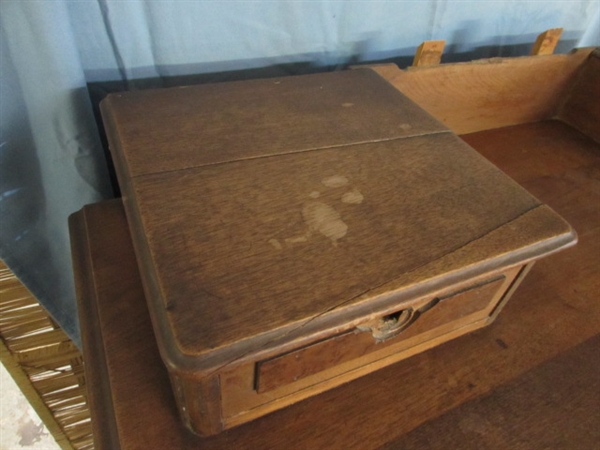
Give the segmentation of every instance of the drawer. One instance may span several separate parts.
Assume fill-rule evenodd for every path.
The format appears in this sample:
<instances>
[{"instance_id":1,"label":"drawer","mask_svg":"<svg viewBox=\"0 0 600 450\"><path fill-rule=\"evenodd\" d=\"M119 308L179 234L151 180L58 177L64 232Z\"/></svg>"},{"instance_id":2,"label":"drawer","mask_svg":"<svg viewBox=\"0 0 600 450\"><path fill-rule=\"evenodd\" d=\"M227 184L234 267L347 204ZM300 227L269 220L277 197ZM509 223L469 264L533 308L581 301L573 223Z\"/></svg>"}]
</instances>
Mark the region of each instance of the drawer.
<instances>
[{"instance_id":1,"label":"drawer","mask_svg":"<svg viewBox=\"0 0 600 450\"><path fill-rule=\"evenodd\" d=\"M293 350L225 371L221 373L222 405L225 418L242 414L246 411L253 410L250 414L258 413L261 409L276 409L282 406L274 406L292 398L296 401L360 376L486 324L499 302L503 300L521 268L519 267L450 288L406 304L400 309L382 313L379 317L371 318L345 331L330 337Z\"/></svg>"},{"instance_id":2,"label":"drawer","mask_svg":"<svg viewBox=\"0 0 600 450\"><path fill-rule=\"evenodd\" d=\"M362 324L351 330L336 336L257 364L256 390L260 393L274 389L299 380L381 349L386 346L438 327L485 309L503 284L506 278L502 275L467 288L447 294L425 299L411 306Z\"/></svg>"}]
</instances>

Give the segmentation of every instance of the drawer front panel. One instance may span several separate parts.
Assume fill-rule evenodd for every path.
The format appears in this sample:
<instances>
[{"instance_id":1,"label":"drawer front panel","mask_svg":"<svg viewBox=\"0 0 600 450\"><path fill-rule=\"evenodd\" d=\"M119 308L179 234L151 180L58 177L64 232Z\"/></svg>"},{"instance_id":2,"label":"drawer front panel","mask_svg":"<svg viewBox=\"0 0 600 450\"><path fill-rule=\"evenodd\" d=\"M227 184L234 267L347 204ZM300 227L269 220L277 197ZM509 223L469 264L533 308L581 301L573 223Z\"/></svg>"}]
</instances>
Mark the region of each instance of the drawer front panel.
<instances>
[{"instance_id":1,"label":"drawer front panel","mask_svg":"<svg viewBox=\"0 0 600 450\"><path fill-rule=\"evenodd\" d=\"M500 304L505 303L513 285L522 278L522 267L513 267L504 271L479 277L471 281L459 284L410 303L415 310L423 308L415 318L394 337L382 336L379 321L365 322L345 332L300 348L255 361L249 360L219 372L223 418L227 427L242 423L295 402L319 393L469 332L488 324ZM382 318L406 320L407 312L403 316L401 311L388 310L382 313Z\"/></svg>"},{"instance_id":2,"label":"drawer front panel","mask_svg":"<svg viewBox=\"0 0 600 450\"><path fill-rule=\"evenodd\" d=\"M383 348L485 309L503 284L505 277L500 276L448 294L424 300L411 307L389 314L360 326L355 329L257 364L256 390L261 394L294 382Z\"/></svg>"}]
</instances>

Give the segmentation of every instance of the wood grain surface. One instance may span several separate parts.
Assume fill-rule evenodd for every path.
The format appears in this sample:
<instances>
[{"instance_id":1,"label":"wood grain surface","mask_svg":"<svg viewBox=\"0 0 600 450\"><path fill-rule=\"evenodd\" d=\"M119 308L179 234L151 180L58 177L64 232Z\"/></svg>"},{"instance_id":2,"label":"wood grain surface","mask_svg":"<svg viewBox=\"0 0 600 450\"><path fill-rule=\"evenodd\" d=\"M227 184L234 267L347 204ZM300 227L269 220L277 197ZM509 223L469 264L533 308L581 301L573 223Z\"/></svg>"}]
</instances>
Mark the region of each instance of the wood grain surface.
<instances>
[{"instance_id":1,"label":"wood grain surface","mask_svg":"<svg viewBox=\"0 0 600 450\"><path fill-rule=\"evenodd\" d=\"M205 375L257 352L278 348L300 339L318 340L335 328L409 299L409 287L418 295L460 282L507 264L519 264L574 242L574 234L566 223L371 70L359 70L340 73L119 94L107 97L102 108L121 186L140 271L164 359L170 368Z\"/></svg>"},{"instance_id":2,"label":"wood grain surface","mask_svg":"<svg viewBox=\"0 0 600 450\"><path fill-rule=\"evenodd\" d=\"M299 76L192 86L111 94L102 102L101 107L112 155L129 170L127 175L133 177L140 175L274 155L308 151L323 148L413 136L447 130L444 126L371 71L348 71Z\"/></svg>"},{"instance_id":3,"label":"wood grain surface","mask_svg":"<svg viewBox=\"0 0 600 450\"><path fill-rule=\"evenodd\" d=\"M135 181L136 197L172 331L182 354L201 355L272 330L280 335L323 313L339 314L340 323L346 321L342 309L372 298L371 291L454 251L538 207L540 203L448 132L406 139L400 145L395 141L352 146L341 151L331 150L282 156L147 176ZM517 248L512 238L498 241L497 253L507 253ZM360 195L361 202L343 202L346 194ZM327 181L340 177L342 186L327 186ZM196 326L198 316L204 319L202 329ZM311 192L321 192L318 198L310 198ZM338 225L343 236L335 235ZM319 221L314 229L310 221ZM529 231L537 239L537 230Z\"/></svg>"},{"instance_id":4,"label":"wood grain surface","mask_svg":"<svg viewBox=\"0 0 600 450\"><path fill-rule=\"evenodd\" d=\"M111 390L111 376L105 364L106 356L102 330L98 326L101 322L98 310L98 303L92 300L102 297L101 292L97 291L94 277L98 263L91 258L97 254L90 241L98 238L89 232L86 223L85 211L69 216L69 227L72 243L72 257L76 292L77 298L81 300L78 304L78 313L80 318L85 318L80 324L80 334L85 337L82 341L84 360L85 381L88 391L92 390L100 395L88 393L87 400L91 418L94 445L95 449L118 449L120 445L117 431L116 416L105 412L115 410ZM136 274L136 266L127 265L124 259L123 271L131 273L130 278L140 286L141 281Z\"/></svg>"},{"instance_id":5,"label":"wood grain surface","mask_svg":"<svg viewBox=\"0 0 600 450\"><path fill-rule=\"evenodd\" d=\"M439 450L458 449L465 450L494 450L498 449L531 450L563 449L590 450L597 449L600 442L600 359L598 355L600 336L595 336L500 387L491 394L464 404L441 417L421 426L404 436L379 448L378 450L416 449Z\"/></svg>"},{"instance_id":6,"label":"wood grain surface","mask_svg":"<svg viewBox=\"0 0 600 450\"><path fill-rule=\"evenodd\" d=\"M185 449L325 448L372 449L391 444L391 448L442 448L448 421L431 422L425 443L414 436L403 443L397 439L419 425L471 399L487 394L490 403L507 402L502 411L481 407L462 426L468 433L450 435L457 448L468 448L474 429L482 430L502 414L501 432L477 433L479 448L505 450L508 435L522 438L516 448L533 449L544 448L539 440L545 430L532 424L555 428L545 435L564 438L565 448L592 449L597 442L593 429L584 424L597 425L597 402L552 386L552 380L564 380L566 386L593 386L598 377L593 365L574 371L575 363L589 364L590 352L571 357L567 351L600 333L600 304L596 299L600 288L600 186L600 146L563 123L552 121L478 133L463 138L574 224L580 235L580 245L539 261L493 325L440 346L295 405L208 439L197 438L185 430L178 417L168 377L158 354L121 205L118 201L89 207L85 212L88 224L95 224L88 251L93 252L95 288L84 300L96 304L99 318L95 319L82 310L83 338L103 341L104 354L86 360L86 370L106 370L111 390L107 392L102 384L92 387L91 396L111 396L114 408L103 409L103 402L96 402L95 417L113 418L103 422L108 428L114 419L122 449L172 448ZM534 393L540 408L518 399L511 389ZM514 379L507 392L493 388ZM561 408L546 407L545 399L553 399ZM528 372L551 358L550 365ZM583 423L574 437L572 425Z\"/></svg>"},{"instance_id":7,"label":"wood grain surface","mask_svg":"<svg viewBox=\"0 0 600 450\"><path fill-rule=\"evenodd\" d=\"M376 71L406 95L456 133L461 134L548 119L554 116L579 69L593 49L582 49L567 55L554 55L503 59L498 58L467 63L447 64L433 67L415 68L403 71L393 64L373 66Z\"/></svg>"}]
</instances>

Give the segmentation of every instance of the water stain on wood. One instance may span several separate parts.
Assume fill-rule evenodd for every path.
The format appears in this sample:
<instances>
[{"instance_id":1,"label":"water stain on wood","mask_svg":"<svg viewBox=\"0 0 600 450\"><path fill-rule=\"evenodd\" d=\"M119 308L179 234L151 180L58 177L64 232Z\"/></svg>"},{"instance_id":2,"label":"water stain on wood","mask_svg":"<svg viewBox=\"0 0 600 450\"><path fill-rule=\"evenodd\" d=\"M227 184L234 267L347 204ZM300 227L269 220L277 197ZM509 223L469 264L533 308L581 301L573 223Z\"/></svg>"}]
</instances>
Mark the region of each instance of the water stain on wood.
<instances>
[{"instance_id":1,"label":"water stain on wood","mask_svg":"<svg viewBox=\"0 0 600 450\"><path fill-rule=\"evenodd\" d=\"M348 226L342 219L341 215L333 206L321 201L313 201L321 197L321 191L313 190L307 195L311 199L304 204L301 213L307 228L304 234L283 239L283 241L276 239L271 239L268 241L275 249L280 250L295 244L308 242L315 233L319 233L331 240L334 245L337 245L337 241L345 236L348 231ZM329 188L338 188L343 187L349 184L350 180L346 176L336 174L322 179L321 184ZM364 198L363 194L356 188L352 188L340 197L341 202L347 204L359 204L363 202Z\"/></svg>"},{"instance_id":2,"label":"water stain on wood","mask_svg":"<svg viewBox=\"0 0 600 450\"><path fill-rule=\"evenodd\" d=\"M341 218L340 214L332 207L322 202L314 201L305 203L302 212L303 218L311 231L318 232L331 240L334 245L337 245L337 241L346 235L348 228L346 224Z\"/></svg>"},{"instance_id":3,"label":"water stain on wood","mask_svg":"<svg viewBox=\"0 0 600 450\"><path fill-rule=\"evenodd\" d=\"M352 204L361 204L364 199L364 197L361 192L357 189L352 189L352 190L343 194L341 200L343 203Z\"/></svg>"},{"instance_id":4,"label":"water stain on wood","mask_svg":"<svg viewBox=\"0 0 600 450\"><path fill-rule=\"evenodd\" d=\"M349 181L346 177L339 175L332 175L334 176L327 177L322 180L322 184L328 187L334 188L341 187L347 185Z\"/></svg>"}]
</instances>

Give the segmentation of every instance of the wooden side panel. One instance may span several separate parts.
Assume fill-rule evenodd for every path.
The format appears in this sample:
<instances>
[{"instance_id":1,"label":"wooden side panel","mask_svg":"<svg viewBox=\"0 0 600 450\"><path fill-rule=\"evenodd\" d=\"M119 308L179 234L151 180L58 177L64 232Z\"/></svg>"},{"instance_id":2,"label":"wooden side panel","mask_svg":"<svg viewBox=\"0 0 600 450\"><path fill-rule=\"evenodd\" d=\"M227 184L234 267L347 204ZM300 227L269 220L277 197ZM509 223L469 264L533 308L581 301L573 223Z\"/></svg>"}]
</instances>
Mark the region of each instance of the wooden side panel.
<instances>
[{"instance_id":1,"label":"wooden side panel","mask_svg":"<svg viewBox=\"0 0 600 450\"><path fill-rule=\"evenodd\" d=\"M392 65L380 65L371 67L419 105L458 134L468 133L488 129L543 120L554 116L561 101L573 80L578 68L590 53L592 49L583 49L568 55L556 55L501 59L482 60L469 63L453 64L411 69L403 71Z\"/></svg>"},{"instance_id":2,"label":"wooden side panel","mask_svg":"<svg viewBox=\"0 0 600 450\"><path fill-rule=\"evenodd\" d=\"M576 81L566 100L564 105L559 112L558 117L596 141L600 143L600 48L589 57L581 69Z\"/></svg>"}]
</instances>

